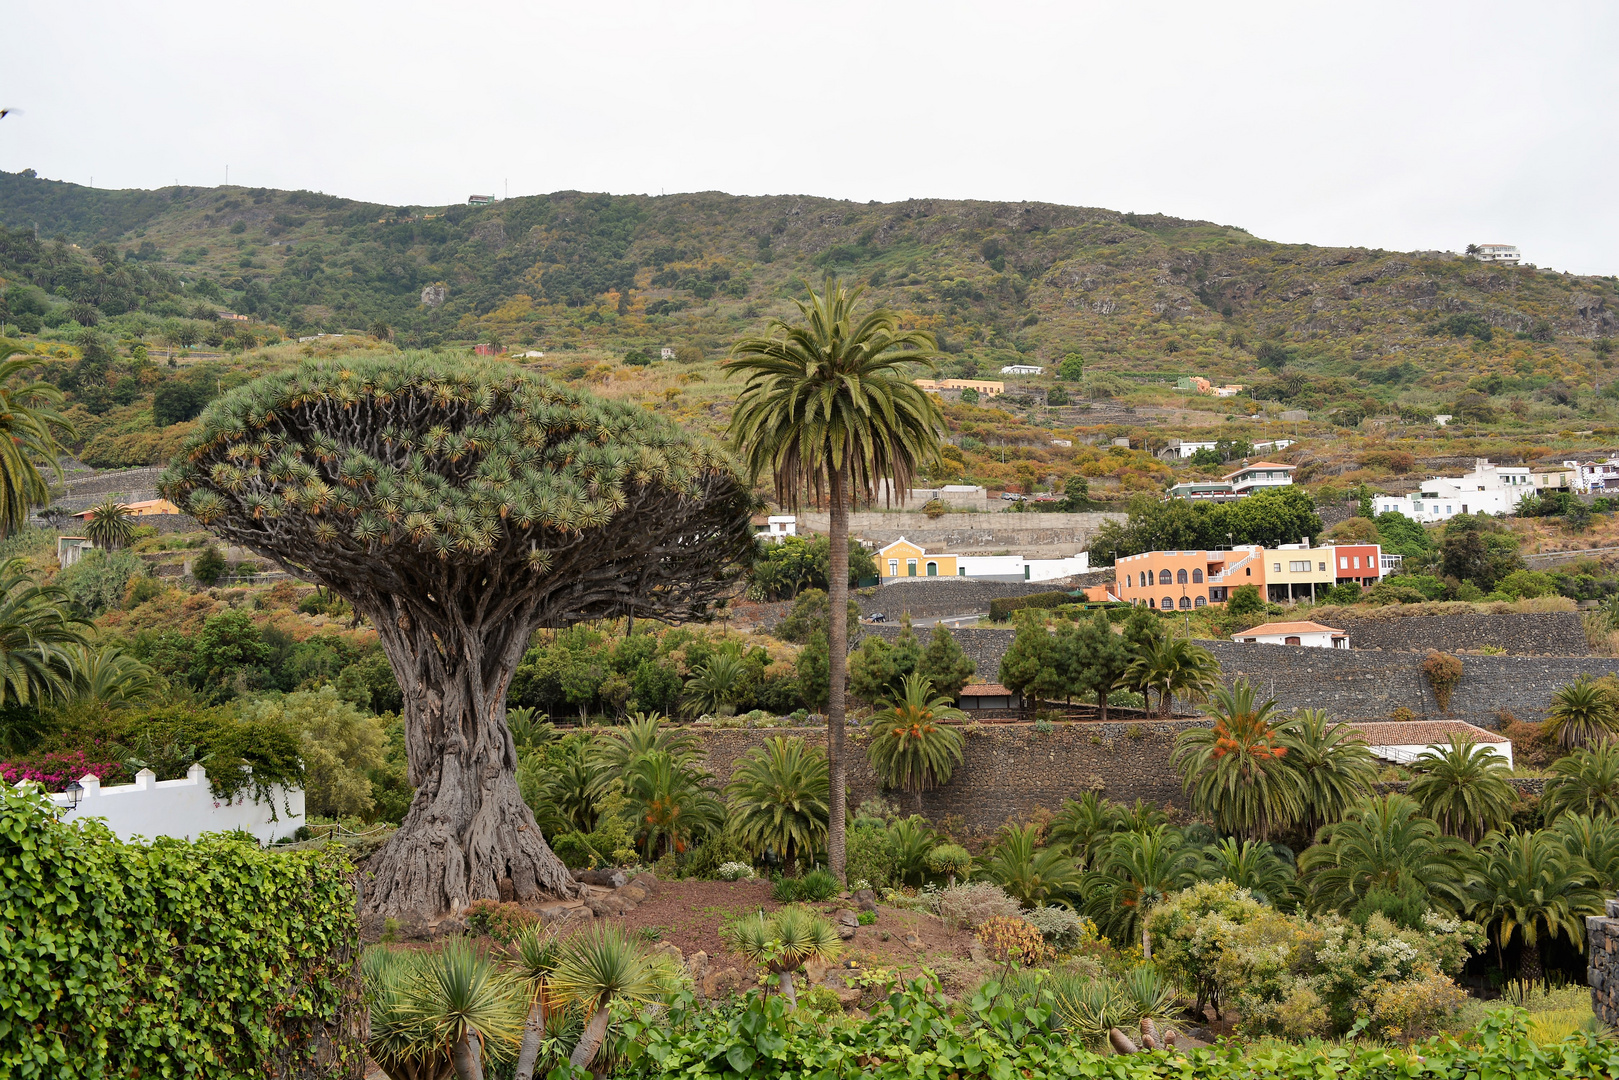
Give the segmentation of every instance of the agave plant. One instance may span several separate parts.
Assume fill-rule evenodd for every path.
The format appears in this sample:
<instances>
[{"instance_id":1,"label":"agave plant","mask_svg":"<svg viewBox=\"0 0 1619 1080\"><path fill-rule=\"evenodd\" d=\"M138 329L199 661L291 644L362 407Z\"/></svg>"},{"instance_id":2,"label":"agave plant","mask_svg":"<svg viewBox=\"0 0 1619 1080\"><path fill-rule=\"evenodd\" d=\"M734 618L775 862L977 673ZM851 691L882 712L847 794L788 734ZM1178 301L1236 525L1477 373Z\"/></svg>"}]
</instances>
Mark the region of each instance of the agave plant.
<instances>
[{"instance_id":1,"label":"agave plant","mask_svg":"<svg viewBox=\"0 0 1619 1080\"><path fill-rule=\"evenodd\" d=\"M674 973L661 958L650 956L617 925L603 925L580 932L565 943L562 954L550 976L550 985L560 1001L575 1003L589 1017L569 1061L575 1068L587 1067L596 1056L606 1035L611 1005L616 1001L634 1004L651 1002L673 989Z\"/></svg>"},{"instance_id":2,"label":"agave plant","mask_svg":"<svg viewBox=\"0 0 1619 1080\"><path fill-rule=\"evenodd\" d=\"M830 922L806 908L791 904L769 915L762 913L727 927L724 933L727 942L748 961L762 966L776 976L777 985L791 1007L797 1007L792 975L811 959L829 960L840 953L842 944L837 932Z\"/></svg>"},{"instance_id":3,"label":"agave plant","mask_svg":"<svg viewBox=\"0 0 1619 1080\"><path fill-rule=\"evenodd\" d=\"M1058 1015L1063 1026L1093 1046L1107 1045L1112 1030L1136 1027L1149 1032L1157 1022L1169 1022L1179 1013L1179 990L1159 973L1155 966L1144 964L1131 968L1118 980L1104 978L1065 980L1057 990Z\"/></svg>"}]
</instances>

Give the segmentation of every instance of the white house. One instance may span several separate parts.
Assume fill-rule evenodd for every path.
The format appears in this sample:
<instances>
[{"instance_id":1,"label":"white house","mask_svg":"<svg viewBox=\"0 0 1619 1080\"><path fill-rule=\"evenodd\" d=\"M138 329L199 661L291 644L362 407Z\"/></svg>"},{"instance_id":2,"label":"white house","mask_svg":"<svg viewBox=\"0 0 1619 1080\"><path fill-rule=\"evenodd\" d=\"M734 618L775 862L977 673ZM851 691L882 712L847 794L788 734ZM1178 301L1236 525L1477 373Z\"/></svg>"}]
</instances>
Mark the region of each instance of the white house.
<instances>
[{"instance_id":1,"label":"white house","mask_svg":"<svg viewBox=\"0 0 1619 1080\"><path fill-rule=\"evenodd\" d=\"M1588 462L1564 461L1563 465L1571 471L1570 486L1577 492L1584 494L1619 490L1619 458L1611 457L1605 460Z\"/></svg>"},{"instance_id":2,"label":"white house","mask_svg":"<svg viewBox=\"0 0 1619 1080\"><path fill-rule=\"evenodd\" d=\"M1004 375L1042 375L1044 370L1043 366L1024 364L1011 364L1002 367L999 372Z\"/></svg>"},{"instance_id":3,"label":"white house","mask_svg":"<svg viewBox=\"0 0 1619 1080\"><path fill-rule=\"evenodd\" d=\"M228 802L216 799L203 764L193 764L184 779L159 781L150 769L138 771L133 784L102 787L98 778L91 773L78 780L81 790L77 804L69 793L56 793L50 797L56 805L68 810L68 819L100 817L120 839L170 837L193 839L207 832L247 831L263 845L287 838L305 823L305 795L303 790L273 786L265 800L256 802L244 791Z\"/></svg>"},{"instance_id":4,"label":"white house","mask_svg":"<svg viewBox=\"0 0 1619 1080\"><path fill-rule=\"evenodd\" d=\"M1283 438L1258 442L1252 444L1254 452L1275 451L1283 450L1295 444L1295 440Z\"/></svg>"},{"instance_id":5,"label":"white house","mask_svg":"<svg viewBox=\"0 0 1619 1080\"><path fill-rule=\"evenodd\" d=\"M1171 440L1165 448L1157 456L1167 459L1177 458L1182 459L1189 459L1201 450L1215 451L1216 445L1215 441L1197 441Z\"/></svg>"},{"instance_id":6,"label":"white house","mask_svg":"<svg viewBox=\"0 0 1619 1080\"><path fill-rule=\"evenodd\" d=\"M1476 460L1473 471L1461 477L1435 477L1423 482L1420 491L1407 496L1376 495L1373 502L1377 512L1393 512L1420 522L1445 521L1459 514L1487 513L1496 516L1515 515L1518 502L1526 495L1538 494L1531 469L1521 466L1497 466L1481 458Z\"/></svg>"},{"instance_id":7,"label":"white house","mask_svg":"<svg viewBox=\"0 0 1619 1080\"><path fill-rule=\"evenodd\" d=\"M672 347L665 346L660 348L660 358L663 360L671 360L675 358L676 350Z\"/></svg>"},{"instance_id":8,"label":"white house","mask_svg":"<svg viewBox=\"0 0 1619 1080\"><path fill-rule=\"evenodd\" d=\"M1309 621L1266 623L1234 635L1231 640L1239 642L1344 649L1349 648L1348 636L1344 631Z\"/></svg>"},{"instance_id":9,"label":"white house","mask_svg":"<svg viewBox=\"0 0 1619 1080\"><path fill-rule=\"evenodd\" d=\"M1241 496L1251 494L1258 490L1292 485L1291 475L1296 467L1288 464L1260 461L1246 464L1221 479L1230 484L1234 495Z\"/></svg>"},{"instance_id":10,"label":"white house","mask_svg":"<svg viewBox=\"0 0 1619 1080\"><path fill-rule=\"evenodd\" d=\"M1021 555L999 556L982 556L964 555L955 557L958 575L970 579L1008 581L1049 581L1089 572L1089 552L1081 552L1076 555L1051 559L1028 559Z\"/></svg>"},{"instance_id":11,"label":"white house","mask_svg":"<svg viewBox=\"0 0 1619 1080\"><path fill-rule=\"evenodd\" d=\"M1435 414L1432 418L1435 425L1439 427L1445 427L1454 418L1453 414Z\"/></svg>"},{"instance_id":12,"label":"white house","mask_svg":"<svg viewBox=\"0 0 1619 1080\"><path fill-rule=\"evenodd\" d=\"M766 518L765 528L756 532L756 539L776 543L781 542L785 537L797 535L796 528L796 515L771 515Z\"/></svg>"},{"instance_id":13,"label":"white house","mask_svg":"<svg viewBox=\"0 0 1619 1080\"><path fill-rule=\"evenodd\" d=\"M1366 738L1373 757L1400 764L1409 764L1428 751L1442 752L1450 747L1452 736L1470 736L1476 743L1474 754L1494 754L1503 758L1508 768L1513 766L1513 747L1509 738L1458 720L1435 721L1404 721L1355 723L1350 726Z\"/></svg>"},{"instance_id":14,"label":"white house","mask_svg":"<svg viewBox=\"0 0 1619 1080\"><path fill-rule=\"evenodd\" d=\"M1516 245L1491 243L1477 245L1472 257L1477 260L1508 265L1518 265L1522 254Z\"/></svg>"}]
</instances>

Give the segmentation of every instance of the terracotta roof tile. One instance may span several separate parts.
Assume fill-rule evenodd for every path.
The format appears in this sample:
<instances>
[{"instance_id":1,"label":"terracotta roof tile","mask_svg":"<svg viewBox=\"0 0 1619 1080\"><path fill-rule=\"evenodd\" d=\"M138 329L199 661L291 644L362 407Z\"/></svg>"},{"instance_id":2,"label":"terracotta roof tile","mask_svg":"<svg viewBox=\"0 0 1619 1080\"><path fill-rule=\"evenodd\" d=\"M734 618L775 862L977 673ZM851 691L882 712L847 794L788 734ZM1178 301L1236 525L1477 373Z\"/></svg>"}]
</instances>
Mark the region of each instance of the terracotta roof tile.
<instances>
[{"instance_id":1,"label":"terracotta roof tile","mask_svg":"<svg viewBox=\"0 0 1619 1080\"><path fill-rule=\"evenodd\" d=\"M961 696L987 697L1006 696L1015 696L1012 691L1003 685L996 683L986 683L984 684L969 684L963 687L961 692Z\"/></svg>"},{"instance_id":2,"label":"terracotta roof tile","mask_svg":"<svg viewBox=\"0 0 1619 1080\"><path fill-rule=\"evenodd\" d=\"M1496 744L1511 743L1506 736L1457 720L1347 723L1342 725L1358 730L1372 746L1419 745L1446 745L1450 735L1470 735L1475 742Z\"/></svg>"},{"instance_id":3,"label":"terracotta roof tile","mask_svg":"<svg viewBox=\"0 0 1619 1080\"><path fill-rule=\"evenodd\" d=\"M1266 623L1238 633L1234 637L1265 635L1280 635L1306 633L1326 633L1343 634L1343 630L1329 627L1310 621L1288 622Z\"/></svg>"}]
</instances>

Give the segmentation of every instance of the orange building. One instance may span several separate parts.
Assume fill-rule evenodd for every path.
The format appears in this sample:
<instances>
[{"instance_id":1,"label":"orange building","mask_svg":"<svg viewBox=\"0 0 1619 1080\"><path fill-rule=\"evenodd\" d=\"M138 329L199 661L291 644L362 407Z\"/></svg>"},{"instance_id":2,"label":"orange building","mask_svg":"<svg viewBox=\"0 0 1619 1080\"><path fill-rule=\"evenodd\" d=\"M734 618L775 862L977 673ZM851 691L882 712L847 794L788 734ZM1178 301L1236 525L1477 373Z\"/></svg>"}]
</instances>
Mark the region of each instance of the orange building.
<instances>
[{"instance_id":1,"label":"orange building","mask_svg":"<svg viewBox=\"0 0 1619 1080\"><path fill-rule=\"evenodd\" d=\"M1257 585L1264 594L1265 580L1264 550L1256 545L1226 550L1185 551L1156 551L1118 558L1115 564L1115 590L1120 600L1165 610L1187 610L1225 602L1231 589L1246 584Z\"/></svg>"}]
</instances>

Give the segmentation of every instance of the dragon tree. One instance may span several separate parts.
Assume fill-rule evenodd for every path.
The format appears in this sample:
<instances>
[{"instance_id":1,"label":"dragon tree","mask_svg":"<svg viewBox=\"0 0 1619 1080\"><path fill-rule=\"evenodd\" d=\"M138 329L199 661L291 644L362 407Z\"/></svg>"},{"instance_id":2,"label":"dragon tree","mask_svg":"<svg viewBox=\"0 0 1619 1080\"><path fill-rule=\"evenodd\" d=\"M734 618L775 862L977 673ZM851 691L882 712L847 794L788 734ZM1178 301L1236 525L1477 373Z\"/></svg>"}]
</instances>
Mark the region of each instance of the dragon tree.
<instances>
[{"instance_id":1,"label":"dragon tree","mask_svg":"<svg viewBox=\"0 0 1619 1080\"><path fill-rule=\"evenodd\" d=\"M374 626L401 688L413 801L400 829L370 861L365 912L436 917L483 898L573 895L576 885L544 839L515 782L515 747L504 718L508 684L534 629L602 617L644 615L672 623L703 618L750 548L750 497L720 447L638 407L599 400L504 364L420 355L313 361L243 386L211 405L160 482L164 494L217 534L343 596Z\"/></svg>"}]
</instances>

